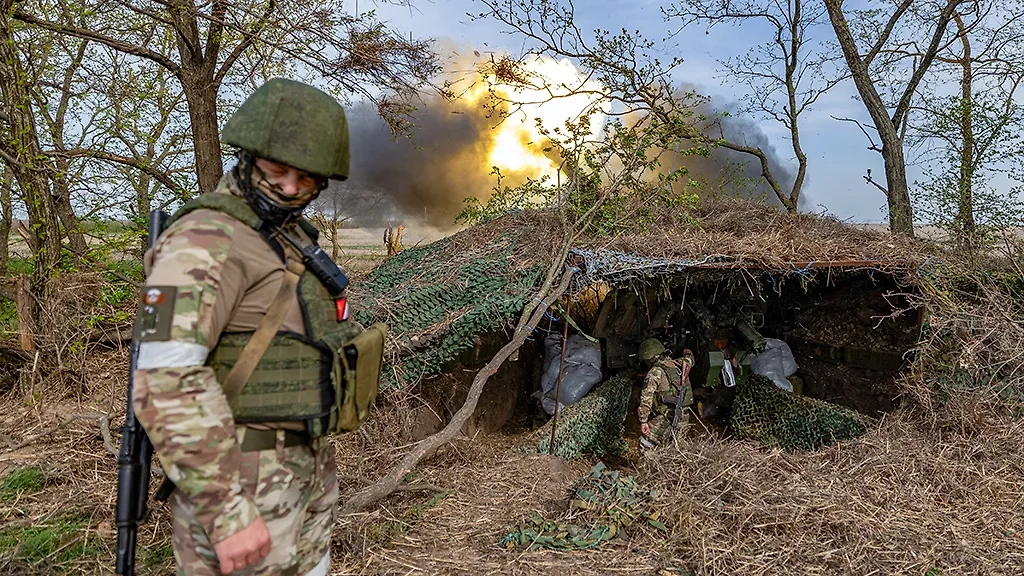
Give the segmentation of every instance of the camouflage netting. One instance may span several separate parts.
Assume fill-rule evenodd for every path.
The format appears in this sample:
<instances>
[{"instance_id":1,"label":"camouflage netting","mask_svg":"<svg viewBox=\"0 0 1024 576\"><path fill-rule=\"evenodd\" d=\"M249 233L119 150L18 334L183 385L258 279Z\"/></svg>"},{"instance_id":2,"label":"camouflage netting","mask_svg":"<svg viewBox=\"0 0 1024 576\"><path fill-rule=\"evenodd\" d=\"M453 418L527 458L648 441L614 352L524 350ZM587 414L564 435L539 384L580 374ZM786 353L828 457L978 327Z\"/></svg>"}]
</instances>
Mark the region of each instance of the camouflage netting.
<instances>
[{"instance_id":1,"label":"camouflage netting","mask_svg":"<svg viewBox=\"0 0 1024 576\"><path fill-rule=\"evenodd\" d=\"M600 456L609 455L620 456L626 454L627 446L623 436L623 425L628 408L632 384L631 379L625 375L617 375L598 386L578 402L565 408L559 413L556 434L554 454L566 459L575 459L583 455ZM538 451L547 454L550 442L552 419L534 434Z\"/></svg>"},{"instance_id":2,"label":"camouflage netting","mask_svg":"<svg viewBox=\"0 0 1024 576\"><path fill-rule=\"evenodd\" d=\"M588 475L577 481L571 490L569 509L562 521L547 520L535 511L528 522L516 527L500 539L499 544L507 549L522 547L529 549L542 547L563 550L580 550L593 548L621 534L623 529L632 525L639 520L664 532L666 528L649 506L656 495L654 490L641 488L631 476L623 476L617 471L609 471L602 462L598 462Z\"/></svg>"},{"instance_id":3,"label":"camouflage netting","mask_svg":"<svg viewBox=\"0 0 1024 576\"><path fill-rule=\"evenodd\" d=\"M787 450L811 450L861 436L876 424L875 420L859 413L830 403L778 389L769 379L756 375L752 375L745 383L738 386L730 420L730 428L737 437L756 440L769 447L780 447Z\"/></svg>"},{"instance_id":4,"label":"camouflage netting","mask_svg":"<svg viewBox=\"0 0 1024 576\"><path fill-rule=\"evenodd\" d=\"M543 263L519 257L516 251L524 234L509 230L478 241L467 241L464 232L425 246L407 249L379 265L355 289L355 318L364 325L380 321L386 322L393 339L388 342L382 387L406 387L424 378L436 375L452 365L461 353L474 347L476 335L502 331L514 326L524 306L542 279L544 270Z\"/></svg>"}]
</instances>

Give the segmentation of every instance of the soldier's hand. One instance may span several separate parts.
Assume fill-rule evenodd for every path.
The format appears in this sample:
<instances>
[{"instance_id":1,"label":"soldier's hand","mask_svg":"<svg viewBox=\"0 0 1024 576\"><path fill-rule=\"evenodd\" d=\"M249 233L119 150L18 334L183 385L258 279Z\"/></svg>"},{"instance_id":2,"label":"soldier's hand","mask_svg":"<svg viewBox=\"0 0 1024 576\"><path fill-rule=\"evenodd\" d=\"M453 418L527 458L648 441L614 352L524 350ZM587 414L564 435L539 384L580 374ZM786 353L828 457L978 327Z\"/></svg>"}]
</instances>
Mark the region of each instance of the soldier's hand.
<instances>
[{"instance_id":1,"label":"soldier's hand","mask_svg":"<svg viewBox=\"0 0 1024 576\"><path fill-rule=\"evenodd\" d=\"M649 437L650 433L650 427L649 423L645 422L640 424L640 430L642 435L646 437Z\"/></svg>"},{"instance_id":2,"label":"soldier's hand","mask_svg":"<svg viewBox=\"0 0 1024 576\"><path fill-rule=\"evenodd\" d=\"M263 558L269 554L271 546L270 536L266 524L262 518L258 518L255 522L242 530L223 540L214 546L222 574L226 575L249 566L254 566Z\"/></svg>"}]
</instances>

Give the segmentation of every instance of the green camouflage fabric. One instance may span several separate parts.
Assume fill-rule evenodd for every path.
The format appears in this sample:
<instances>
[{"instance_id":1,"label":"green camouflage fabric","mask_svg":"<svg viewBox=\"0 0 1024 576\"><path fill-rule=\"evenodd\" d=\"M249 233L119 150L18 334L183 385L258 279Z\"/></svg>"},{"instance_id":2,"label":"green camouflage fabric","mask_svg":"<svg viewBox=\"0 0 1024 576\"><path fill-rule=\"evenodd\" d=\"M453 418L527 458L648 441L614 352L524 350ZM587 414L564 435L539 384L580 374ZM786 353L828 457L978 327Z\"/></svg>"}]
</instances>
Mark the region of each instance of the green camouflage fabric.
<instances>
[{"instance_id":1,"label":"green camouflage fabric","mask_svg":"<svg viewBox=\"0 0 1024 576\"><path fill-rule=\"evenodd\" d=\"M137 370L134 376L133 406L137 417L147 432L167 475L175 484L180 494L187 496L194 506L194 518L213 542L218 542L251 524L259 516L251 495L243 491L239 474L241 455L235 437L235 426L230 408L212 369L204 365L177 368L158 368ZM179 272L170 335L171 341L209 346L212 317L222 270L231 246L231 239L236 227L245 225L225 215L210 212L206 218L183 219L168 229L154 248L155 260L153 266L169 267ZM225 176L217 189L224 191L230 186L230 176Z\"/></svg>"},{"instance_id":2,"label":"green camouflage fabric","mask_svg":"<svg viewBox=\"0 0 1024 576\"><path fill-rule=\"evenodd\" d=\"M628 447L624 439L624 422L628 409L632 387L632 380L629 375L622 374L614 376L594 389L576 403L566 407L559 412L555 438L554 454L565 459L575 459L587 455L600 457L605 455L620 456L626 454ZM530 437L534 439L533 450L546 455L550 444L551 429L554 424L553 418Z\"/></svg>"},{"instance_id":3,"label":"green camouflage fabric","mask_svg":"<svg viewBox=\"0 0 1024 576\"><path fill-rule=\"evenodd\" d=\"M788 450L811 450L861 436L877 424L876 420L847 408L780 389L770 380L762 376L752 374L746 381L738 384L729 424L731 431L739 438L756 440L768 447L778 447Z\"/></svg>"},{"instance_id":4,"label":"green camouflage fabric","mask_svg":"<svg viewBox=\"0 0 1024 576\"><path fill-rule=\"evenodd\" d=\"M328 555L339 493L333 445L321 438L309 446L286 447L279 453L274 449L242 454L240 481L244 490L253 495L259 513L266 523L272 542L270 554L256 566L242 571L246 576L292 574L305 575ZM219 566L210 539L197 520L195 502L177 491L171 501L173 519L172 540L179 576L220 576Z\"/></svg>"},{"instance_id":5,"label":"green camouflage fabric","mask_svg":"<svg viewBox=\"0 0 1024 576\"><path fill-rule=\"evenodd\" d=\"M578 480L571 489L568 511L561 521L544 519L537 511L533 513L530 520L514 528L499 540L499 545L507 549L523 548L527 549L546 548L558 550L581 550L595 548L606 542L623 534L625 529L637 524L650 526L666 533L667 528L659 519L659 513L650 509L656 492L642 487L630 476L625 476L616 471L608 470L603 462L598 462L588 475Z\"/></svg>"},{"instance_id":6,"label":"green camouflage fabric","mask_svg":"<svg viewBox=\"0 0 1024 576\"><path fill-rule=\"evenodd\" d=\"M385 351L385 361L388 365L381 375L381 388L409 388L424 379L440 374L460 361L473 364L476 360L470 357L481 335L513 330L526 301L543 279L544 267L523 262L516 252L521 238L529 234L529 230L504 233L483 243L466 239L470 229L421 247L409 248L386 260L373 270L365 281L351 289L355 319L363 326L385 321L394 335Z\"/></svg>"}]
</instances>

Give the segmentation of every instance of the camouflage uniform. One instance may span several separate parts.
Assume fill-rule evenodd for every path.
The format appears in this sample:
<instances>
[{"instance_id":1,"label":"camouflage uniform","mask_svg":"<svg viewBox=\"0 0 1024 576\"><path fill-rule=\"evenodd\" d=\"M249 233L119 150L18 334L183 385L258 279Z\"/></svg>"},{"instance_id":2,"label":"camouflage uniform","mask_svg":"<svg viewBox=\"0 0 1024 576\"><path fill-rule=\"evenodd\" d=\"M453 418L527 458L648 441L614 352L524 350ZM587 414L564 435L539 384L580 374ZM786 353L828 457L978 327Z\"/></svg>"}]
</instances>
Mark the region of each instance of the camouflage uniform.
<instances>
[{"instance_id":1,"label":"camouflage uniform","mask_svg":"<svg viewBox=\"0 0 1024 576\"><path fill-rule=\"evenodd\" d=\"M281 259L255 230L225 214L203 209L186 214L165 231L147 259L151 266L146 284L173 295L173 314L167 340L141 343L133 397L134 410L149 436L167 474L177 487L172 502L174 552L180 574L220 574L213 545L263 517L271 536L271 553L255 568L245 569L244 574L328 574L330 541L338 492L333 446L323 437L309 444L285 445L285 430L277 430L277 447L266 450L242 452L242 441L247 431L267 426L235 426L231 410L211 367L203 365L222 333L253 331L259 325L286 274ZM297 295L280 329L304 334L305 326ZM225 174L215 193L240 195L236 172Z\"/></svg>"},{"instance_id":2,"label":"camouflage uniform","mask_svg":"<svg viewBox=\"0 0 1024 576\"><path fill-rule=\"evenodd\" d=\"M675 360L666 357L657 361L646 374L640 398L640 403L638 411L639 421L650 425L650 433L648 439L655 443L660 443L670 430L677 394L684 394L682 406L691 406L693 402L692 391L687 383L682 382L682 369L680 364L693 363L692 356ZM681 422L688 421L688 414L681 414Z\"/></svg>"}]
</instances>

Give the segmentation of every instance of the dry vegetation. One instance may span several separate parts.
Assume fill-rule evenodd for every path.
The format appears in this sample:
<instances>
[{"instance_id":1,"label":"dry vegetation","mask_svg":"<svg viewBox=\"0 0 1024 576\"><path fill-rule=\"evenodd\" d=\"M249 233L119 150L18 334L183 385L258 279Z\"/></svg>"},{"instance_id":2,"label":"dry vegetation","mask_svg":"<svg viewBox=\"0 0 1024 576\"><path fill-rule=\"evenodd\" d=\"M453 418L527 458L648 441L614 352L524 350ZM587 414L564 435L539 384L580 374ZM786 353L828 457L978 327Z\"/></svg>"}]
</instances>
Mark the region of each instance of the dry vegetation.
<instances>
[{"instance_id":1,"label":"dry vegetation","mask_svg":"<svg viewBox=\"0 0 1024 576\"><path fill-rule=\"evenodd\" d=\"M913 405L885 418L879 428L861 439L812 453L785 453L727 439L698 429L652 456L642 455L633 439L627 457L606 462L660 492L655 503L669 529L668 535L638 528L597 549L579 552L503 550L498 539L536 510L552 518L566 512L569 486L593 464L523 454L524 430L450 442L420 466L402 490L365 512L339 518L332 557L335 574L788 574L1021 574L1024 566L1024 423L1019 419L1024 361L1019 269L979 276L957 268L918 278L931 326L903 386ZM112 573L116 464L107 444L116 445L124 400L125 344L110 338L63 357L62 365L19 363L20 380L2 393L0 425L0 563L14 573ZM764 263L795 260L903 257L921 262L938 249L898 243L884 236L852 230L837 223L750 208L745 213L715 209L702 213L702 228L669 234L643 233L609 242L592 239L589 245L668 256L691 256L707 251ZM387 472L409 449L403 433L418 399L410 392L389 392L363 431L337 439L343 498ZM167 510L158 504L152 521L140 530L142 573L163 574L171 570ZM468 247L508 225L499 222L466 235ZM550 245L538 234L535 257L549 253ZM111 442L104 441L104 415L110 415ZM69 303L88 292L76 283ZM65 332L72 339L87 327L71 327Z\"/></svg>"}]
</instances>

